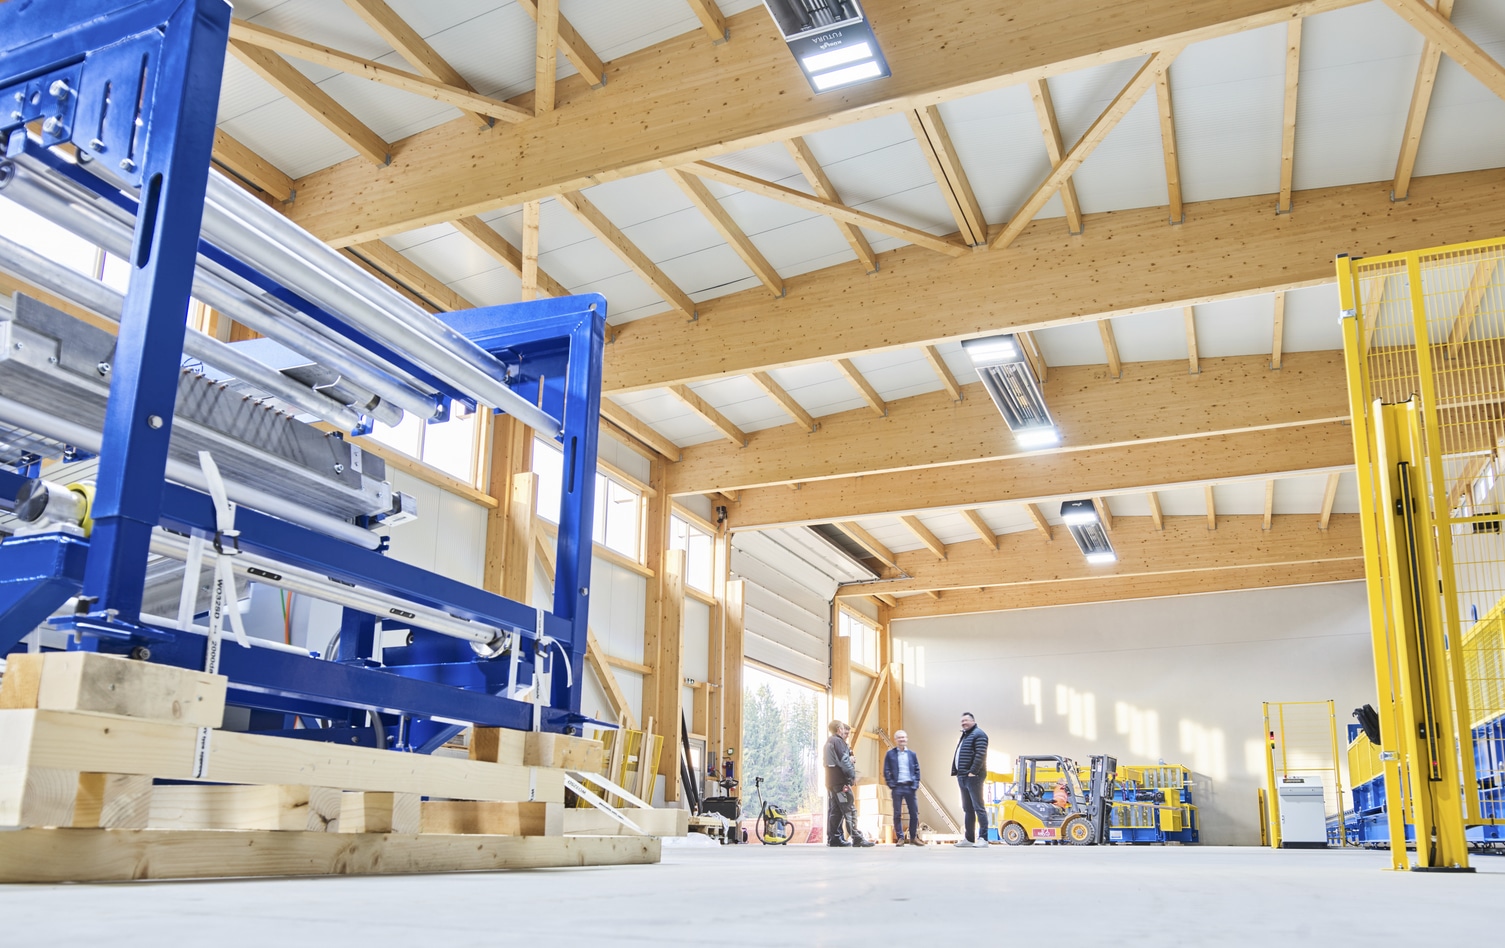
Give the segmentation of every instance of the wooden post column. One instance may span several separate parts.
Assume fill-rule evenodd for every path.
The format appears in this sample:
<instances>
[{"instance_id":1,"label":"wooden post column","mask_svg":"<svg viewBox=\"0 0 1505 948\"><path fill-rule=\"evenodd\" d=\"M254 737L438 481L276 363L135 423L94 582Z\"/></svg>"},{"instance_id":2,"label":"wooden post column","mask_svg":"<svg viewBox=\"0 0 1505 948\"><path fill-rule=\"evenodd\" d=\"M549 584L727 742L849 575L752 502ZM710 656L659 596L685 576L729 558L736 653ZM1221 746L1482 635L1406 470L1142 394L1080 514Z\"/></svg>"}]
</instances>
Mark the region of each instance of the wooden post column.
<instances>
[{"instance_id":1,"label":"wooden post column","mask_svg":"<svg viewBox=\"0 0 1505 948\"><path fill-rule=\"evenodd\" d=\"M743 747L743 706L744 631L745 580L727 581L724 608L725 618L722 655L722 719L723 759L726 751L730 751L738 780L746 780L742 765Z\"/></svg>"},{"instance_id":2,"label":"wooden post column","mask_svg":"<svg viewBox=\"0 0 1505 948\"><path fill-rule=\"evenodd\" d=\"M531 576L532 550L531 540L534 505L525 508L514 502L514 489L521 474L532 480L532 452L534 436L530 428L508 415L496 415L490 427L491 433L489 448L490 458L487 491L498 503L488 512L483 583L485 589L524 602L531 596L531 580L521 580L521 593L506 591L517 588L518 579L508 582L505 577L519 572ZM520 570L510 569L509 556L521 556L523 564ZM523 546L518 540L519 536L528 538L528 546ZM526 489L536 496L536 485Z\"/></svg>"},{"instance_id":3,"label":"wooden post column","mask_svg":"<svg viewBox=\"0 0 1505 948\"><path fill-rule=\"evenodd\" d=\"M850 723L851 674L850 653L850 638L839 635L840 621L840 601L833 601L831 616L831 655L830 718ZM853 745L861 734L854 734L852 740Z\"/></svg>"}]
</instances>

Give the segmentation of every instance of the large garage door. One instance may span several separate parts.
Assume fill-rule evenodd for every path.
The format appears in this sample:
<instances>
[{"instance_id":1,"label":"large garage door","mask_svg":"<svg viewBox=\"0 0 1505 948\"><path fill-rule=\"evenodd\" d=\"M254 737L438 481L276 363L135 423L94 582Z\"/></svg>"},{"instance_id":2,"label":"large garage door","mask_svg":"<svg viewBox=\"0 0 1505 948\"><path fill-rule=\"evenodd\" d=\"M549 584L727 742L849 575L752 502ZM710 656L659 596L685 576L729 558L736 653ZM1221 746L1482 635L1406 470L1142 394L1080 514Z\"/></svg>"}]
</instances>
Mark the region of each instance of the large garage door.
<instances>
[{"instance_id":1,"label":"large garage door","mask_svg":"<svg viewBox=\"0 0 1505 948\"><path fill-rule=\"evenodd\" d=\"M831 601L839 584L874 578L873 574L811 530L804 527L735 533L732 540L732 578L745 580L745 655L751 659L820 684L829 681Z\"/></svg>"}]
</instances>

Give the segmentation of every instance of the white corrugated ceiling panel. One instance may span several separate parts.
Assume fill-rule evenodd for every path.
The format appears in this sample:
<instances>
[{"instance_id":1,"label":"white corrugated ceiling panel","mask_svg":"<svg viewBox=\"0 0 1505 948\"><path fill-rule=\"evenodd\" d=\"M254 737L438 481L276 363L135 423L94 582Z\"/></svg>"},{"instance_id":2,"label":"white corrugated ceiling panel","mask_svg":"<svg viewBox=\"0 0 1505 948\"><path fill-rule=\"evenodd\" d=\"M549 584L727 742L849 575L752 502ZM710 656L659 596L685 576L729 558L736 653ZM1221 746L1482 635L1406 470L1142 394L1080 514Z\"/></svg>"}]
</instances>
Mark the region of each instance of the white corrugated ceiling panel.
<instances>
[{"instance_id":1,"label":"white corrugated ceiling panel","mask_svg":"<svg viewBox=\"0 0 1505 948\"><path fill-rule=\"evenodd\" d=\"M900 553L923 549L923 545L918 539L905 525L895 518L875 518L856 522L865 530L892 552Z\"/></svg>"},{"instance_id":2,"label":"white corrugated ceiling panel","mask_svg":"<svg viewBox=\"0 0 1505 948\"><path fill-rule=\"evenodd\" d=\"M941 104L940 111L948 132L967 171L970 183L984 215L991 224L1004 223L1049 174L1051 167L1036 113L1027 88L1019 85L996 90ZM1037 217L1043 218L1060 216L1064 213L1058 198L1053 198Z\"/></svg>"},{"instance_id":3,"label":"white corrugated ceiling panel","mask_svg":"<svg viewBox=\"0 0 1505 948\"><path fill-rule=\"evenodd\" d=\"M866 407L865 403L855 389L832 363L812 363L771 370L770 375L813 416L818 417Z\"/></svg>"},{"instance_id":4,"label":"white corrugated ceiling panel","mask_svg":"<svg viewBox=\"0 0 1505 948\"><path fill-rule=\"evenodd\" d=\"M1033 335L1048 365L1053 366L1076 365L1101 365L1106 363L1106 355L1096 322L1082 322L1052 327L1034 331Z\"/></svg>"},{"instance_id":5,"label":"white corrugated ceiling panel","mask_svg":"<svg viewBox=\"0 0 1505 948\"><path fill-rule=\"evenodd\" d=\"M1273 344L1274 299L1272 295L1247 297L1193 307L1199 356L1208 357L1252 355L1270 352Z\"/></svg>"},{"instance_id":6,"label":"white corrugated ceiling panel","mask_svg":"<svg viewBox=\"0 0 1505 948\"><path fill-rule=\"evenodd\" d=\"M1117 317L1110 321L1121 360L1125 363L1148 361L1168 361L1187 358L1183 310L1177 309ZM1106 357L1102 353L1097 361L1104 364Z\"/></svg>"},{"instance_id":7,"label":"white corrugated ceiling panel","mask_svg":"<svg viewBox=\"0 0 1505 948\"><path fill-rule=\"evenodd\" d=\"M941 382L919 349L892 349L853 357L851 361L863 377L885 401L909 397L941 389Z\"/></svg>"},{"instance_id":8,"label":"white corrugated ceiling panel","mask_svg":"<svg viewBox=\"0 0 1505 948\"><path fill-rule=\"evenodd\" d=\"M1336 282L1320 286L1288 291L1286 295L1283 349L1288 352L1342 349L1339 300Z\"/></svg>"},{"instance_id":9,"label":"white corrugated ceiling panel","mask_svg":"<svg viewBox=\"0 0 1505 948\"><path fill-rule=\"evenodd\" d=\"M1416 175L1434 175L1500 166L1505 149L1505 102L1445 55L1441 62L1417 159ZM1497 62L1505 61L1505 7L1498 3L1465 3L1456 6L1452 19L1455 24Z\"/></svg>"},{"instance_id":10,"label":"white corrugated ceiling panel","mask_svg":"<svg viewBox=\"0 0 1505 948\"><path fill-rule=\"evenodd\" d=\"M1162 204L1168 202L1157 104L1152 89L1131 108L1099 146L1092 152L1072 178L1084 214ZM1049 80L1050 90L1065 145L1069 149L1099 117L1137 71L1143 61L1142 57L1072 72Z\"/></svg>"}]
</instances>

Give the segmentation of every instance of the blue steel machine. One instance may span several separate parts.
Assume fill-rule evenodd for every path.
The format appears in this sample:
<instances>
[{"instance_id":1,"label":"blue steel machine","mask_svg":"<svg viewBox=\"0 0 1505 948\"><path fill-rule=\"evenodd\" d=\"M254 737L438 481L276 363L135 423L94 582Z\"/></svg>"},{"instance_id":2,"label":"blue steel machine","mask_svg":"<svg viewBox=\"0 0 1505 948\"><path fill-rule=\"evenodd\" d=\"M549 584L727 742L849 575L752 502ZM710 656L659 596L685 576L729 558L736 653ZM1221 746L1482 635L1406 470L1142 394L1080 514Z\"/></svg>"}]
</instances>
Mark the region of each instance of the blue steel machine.
<instances>
[{"instance_id":1,"label":"blue steel machine","mask_svg":"<svg viewBox=\"0 0 1505 948\"><path fill-rule=\"evenodd\" d=\"M57 644L223 673L251 729L295 737L429 753L467 725L577 732L587 623L605 301L585 296L477 309L434 318L209 168L230 9L224 0L13 0L0 6L0 193L128 261L132 272L124 295L2 240L0 267L118 324L118 337L18 293L0 322L0 494L27 525L0 544L0 654L14 652L41 625ZM413 415L425 422L445 420L454 406L506 412L562 445L564 458L553 607L530 607L387 557L383 529L412 514L410 499L392 492L382 463L340 436ZM223 623L239 634L236 588L247 580L299 591L344 607L329 655L221 633ZM302 356L300 364L278 370L185 325L190 294ZM69 487L36 478L42 459L99 456L94 485ZM377 648L395 630L408 632L403 646ZM212 580L208 606L198 592L203 569ZM330 434L299 419L313 416L338 429Z\"/></svg>"}]
</instances>

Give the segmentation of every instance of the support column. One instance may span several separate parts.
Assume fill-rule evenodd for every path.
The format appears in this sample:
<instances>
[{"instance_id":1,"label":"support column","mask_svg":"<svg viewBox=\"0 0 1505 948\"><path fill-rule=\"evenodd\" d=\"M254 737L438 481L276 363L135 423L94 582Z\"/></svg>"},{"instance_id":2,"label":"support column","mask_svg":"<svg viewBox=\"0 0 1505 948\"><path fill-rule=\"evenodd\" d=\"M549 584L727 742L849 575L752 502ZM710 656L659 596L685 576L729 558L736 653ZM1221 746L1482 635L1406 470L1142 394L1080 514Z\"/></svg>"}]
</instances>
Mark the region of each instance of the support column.
<instances>
[{"instance_id":1,"label":"support column","mask_svg":"<svg viewBox=\"0 0 1505 948\"><path fill-rule=\"evenodd\" d=\"M839 635L840 621L840 601L833 600L831 608L831 658L830 715L833 720L841 720L850 723L851 676L850 653L850 638ZM853 735L854 744L860 735Z\"/></svg>"},{"instance_id":2,"label":"support column","mask_svg":"<svg viewBox=\"0 0 1505 948\"><path fill-rule=\"evenodd\" d=\"M513 508L512 497L515 477L525 474L531 475L532 465L533 431L509 415L495 415L490 428L487 492L498 504L488 512L482 585L486 590L516 598L504 592L509 548L518 546L508 539L521 528L531 534L533 507L527 508L525 517ZM531 548L527 546L524 558L527 563L532 563ZM524 585L524 598L517 601L523 601L532 589Z\"/></svg>"},{"instance_id":3,"label":"support column","mask_svg":"<svg viewBox=\"0 0 1505 948\"><path fill-rule=\"evenodd\" d=\"M901 700L902 670L896 663L892 643L890 615L892 610L888 605L880 603L878 607L880 673L883 668L889 668L889 673L884 693L880 696L879 711L879 727L888 740L892 741L895 731L902 729Z\"/></svg>"},{"instance_id":4,"label":"support column","mask_svg":"<svg viewBox=\"0 0 1505 948\"><path fill-rule=\"evenodd\" d=\"M708 771L719 770L719 763L722 759L722 749L726 743L723 733L724 707L727 697L725 686L725 636L727 583L730 579L730 534L721 526L714 542L714 558L712 579L714 605L711 611L708 650L708 670L707 679L710 686L708 695L707 746Z\"/></svg>"},{"instance_id":5,"label":"support column","mask_svg":"<svg viewBox=\"0 0 1505 948\"><path fill-rule=\"evenodd\" d=\"M664 738L658 772L664 779L664 801L673 802L679 799L678 777L681 742L680 736L683 682L682 659L682 632L684 589L685 552L671 549L662 556L660 613L657 640L652 672L644 677L644 705L652 698L654 705L654 731ZM649 654L645 642L645 658Z\"/></svg>"},{"instance_id":6,"label":"support column","mask_svg":"<svg viewBox=\"0 0 1505 948\"><path fill-rule=\"evenodd\" d=\"M722 673L723 686L722 759L732 759L738 780L746 779L742 769L744 633L745 581L736 580L727 582L724 609L725 618L722 656L723 660Z\"/></svg>"}]
</instances>

